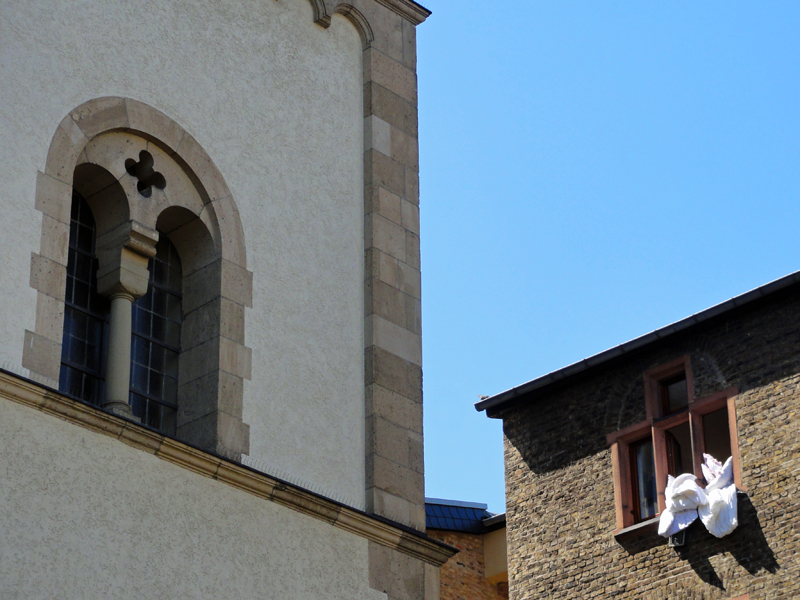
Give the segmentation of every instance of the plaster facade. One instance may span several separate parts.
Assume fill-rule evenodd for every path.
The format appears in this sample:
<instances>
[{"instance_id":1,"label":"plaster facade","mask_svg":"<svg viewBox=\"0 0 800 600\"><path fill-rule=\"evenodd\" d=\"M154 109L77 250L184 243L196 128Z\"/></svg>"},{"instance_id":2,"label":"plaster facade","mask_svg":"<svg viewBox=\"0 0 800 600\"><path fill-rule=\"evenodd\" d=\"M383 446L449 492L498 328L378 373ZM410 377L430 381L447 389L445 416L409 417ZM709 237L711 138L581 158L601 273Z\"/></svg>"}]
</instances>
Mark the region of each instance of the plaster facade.
<instances>
[{"instance_id":1,"label":"plaster facade","mask_svg":"<svg viewBox=\"0 0 800 600\"><path fill-rule=\"evenodd\" d=\"M1 402L0 407L0 440L3 486L0 516L4 525L0 531L0 595L4 598L171 598L184 597L306 599L330 598L378 600L387 596L370 588L367 570L367 540L187 470L168 463L142 451L15 403Z\"/></svg>"},{"instance_id":2,"label":"plaster facade","mask_svg":"<svg viewBox=\"0 0 800 600\"><path fill-rule=\"evenodd\" d=\"M121 582L141 595L264 596L263 581L277 590L273 597L340 597L408 599L437 597L439 567L450 551L424 537L418 163L415 29L430 13L410 0L245 0L233 3L117 2L102 4L36 0L24 4L0 3L0 117L0 177L5 195L0 225L0 367L46 386L33 391L18 381L0 399L4 410L2 442L9 483L0 510L16 516L3 566L9 593L26 596L32 588L51 589L64 577L71 595L102 597ZM57 393L72 189L81 193L97 214L100 294L123 287L129 301L139 295L156 238L167 234L185 264L176 441ZM96 586L62 571L22 581L23 541L47 564L69 548L77 571L87 573L91 556L103 552ZM167 183L145 197L125 164L145 150ZM223 549L249 557L237 583L224 579L232 568L200 536L206 526ZM183 529L145 507L171 505L181 513L199 511L204 520L183 513ZM177 549L176 566L189 575L180 583L170 583L161 557ZM81 506L93 501L92 514L54 503L41 481ZM124 367L125 330L108 362ZM154 587L141 591L134 584L151 567ZM256 545L290 538L290 552ZM131 533L136 520L161 532ZM114 379L124 398L124 373ZM34 510L22 505L26 489Z\"/></svg>"},{"instance_id":3,"label":"plaster facade","mask_svg":"<svg viewBox=\"0 0 800 600\"><path fill-rule=\"evenodd\" d=\"M363 506L364 472L363 303L362 42L358 32L345 18L335 14L327 30L314 24L312 6L305 0L191 4L122 2L103 5L39 2L2 5L3 86L0 92L5 138L15 143L0 145L0 177L4 183L2 305L7 308L0 322L0 362L21 366L24 330L35 330L36 292L29 287L31 253L39 253L42 217L33 207L37 171L43 171L54 131L69 113L89 99L107 96L134 98L165 113L188 130L219 168L242 214L248 265L254 265L253 308L247 315L246 344L252 348L256 367L245 386L244 421L251 425L251 457L329 493Z\"/></svg>"}]
</instances>

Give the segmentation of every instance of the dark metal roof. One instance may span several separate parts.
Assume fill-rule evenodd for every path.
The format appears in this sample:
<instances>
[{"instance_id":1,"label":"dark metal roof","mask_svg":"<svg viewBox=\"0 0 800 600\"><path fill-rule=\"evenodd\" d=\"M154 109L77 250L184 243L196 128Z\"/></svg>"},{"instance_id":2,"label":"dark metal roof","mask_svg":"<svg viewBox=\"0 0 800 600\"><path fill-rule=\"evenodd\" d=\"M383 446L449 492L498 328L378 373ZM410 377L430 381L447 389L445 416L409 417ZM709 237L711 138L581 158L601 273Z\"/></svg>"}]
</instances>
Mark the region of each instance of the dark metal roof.
<instances>
[{"instance_id":1,"label":"dark metal roof","mask_svg":"<svg viewBox=\"0 0 800 600\"><path fill-rule=\"evenodd\" d=\"M487 505L483 504L454 501L432 498L426 498L426 528L473 533L485 533L504 525L505 521L498 521L494 518L498 516L488 512ZM487 527L486 519L494 519Z\"/></svg>"},{"instance_id":2,"label":"dark metal roof","mask_svg":"<svg viewBox=\"0 0 800 600\"><path fill-rule=\"evenodd\" d=\"M495 409L524 395L557 382L562 381L608 361L692 327L786 288L800 281L800 271L793 273L669 325L548 374L475 403L476 410L481 411Z\"/></svg>"}]
</instances>

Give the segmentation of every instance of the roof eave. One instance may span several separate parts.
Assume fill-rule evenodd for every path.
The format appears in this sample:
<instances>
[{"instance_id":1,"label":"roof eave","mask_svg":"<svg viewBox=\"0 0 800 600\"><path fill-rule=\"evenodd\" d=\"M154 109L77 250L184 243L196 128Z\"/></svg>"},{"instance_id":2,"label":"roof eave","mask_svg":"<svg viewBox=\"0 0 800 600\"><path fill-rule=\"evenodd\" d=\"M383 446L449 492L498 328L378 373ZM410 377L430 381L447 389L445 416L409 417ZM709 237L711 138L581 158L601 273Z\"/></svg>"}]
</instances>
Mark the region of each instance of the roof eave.
<instances>
[{"instance_id":1,"label":"roof eave","mask_svg":"<svg viewBox=\"0 0 800 600\"><path fill-rule=\"evenodd\" d=\"M475 403L476 411L485 411L490 418L496 417L500 408L530 393L555 383L562 382L587 370L655 342L660 341L736 309L786 288L793 284L800 282L800 270L742 294L671 324L540 377Z\"/></svg>"}]
</instances>

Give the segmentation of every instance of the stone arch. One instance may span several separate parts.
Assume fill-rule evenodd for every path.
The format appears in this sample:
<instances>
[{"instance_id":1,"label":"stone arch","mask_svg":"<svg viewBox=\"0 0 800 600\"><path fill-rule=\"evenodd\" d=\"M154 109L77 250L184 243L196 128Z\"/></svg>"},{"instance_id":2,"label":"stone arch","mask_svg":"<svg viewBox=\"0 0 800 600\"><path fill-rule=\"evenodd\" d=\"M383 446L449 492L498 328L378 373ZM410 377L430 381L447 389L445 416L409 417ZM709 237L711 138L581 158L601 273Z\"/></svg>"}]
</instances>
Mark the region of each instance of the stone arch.
<instances>
[{"instance_id":1,"label":"stone arch","mask_svg":"<svg viewBox=\"0 0 800 600\"><path fill-rule=\"evenodd\" d=\"M345 3L341 3L336 6L333 13L339 14L345 17L354 25L360 36L362 41L362 45L364 49L368 48L374 40L374 35L369 23L365 16L352 5Z\"/></svg>"},{"instance_id":2,"label":"stone arch","mask_svg":"<svg viewBox=\"0 0 800 600\"><path fill-rule=\"evenodd\" d=\"M326 29L330 27L332 15L339 14L348 19L355 27L361 37L363 49L367 49L374 40L374 34L370 25L366 17L357 9L352 5L348 3L337 3L332 10L329 10L324 0L309 0L313 11L314 22Z\"/></svg>"},{"instance_id":3,"label":"stone arch","mask_svg":"<svg viewBox=\"0 0 800 600\"><path fill-rule=\"evenodd\" d=\"M244 312L252 303L252 274L247 270L244 233L234 198L215 164L191 134L165 114L141 102L121 97L104 97L82 103L61 121L52 139L43 172L38 172L35 205L43 215L40 252L32 257L31 286L38 291L35 331L26 331L23 364L33 376L56 388L60 366L68 237L73 186L78 186L98 217L98 238L124 227L140 236L133 243L146 243L158 237L158 229L171 238L188 265L184 273L184 294L192 301L184 307L187 330L186 344L183 339L180 378L183 420L178 429L178 436L207 450L222 451L235 456L249 451L249 427L242 422L243 380L250 378L250 350L244 346ZM154 186L143 195L140 176L133 167L145 156L149 156L167 184L163 189Z\"/></svg>"}]
</instances>

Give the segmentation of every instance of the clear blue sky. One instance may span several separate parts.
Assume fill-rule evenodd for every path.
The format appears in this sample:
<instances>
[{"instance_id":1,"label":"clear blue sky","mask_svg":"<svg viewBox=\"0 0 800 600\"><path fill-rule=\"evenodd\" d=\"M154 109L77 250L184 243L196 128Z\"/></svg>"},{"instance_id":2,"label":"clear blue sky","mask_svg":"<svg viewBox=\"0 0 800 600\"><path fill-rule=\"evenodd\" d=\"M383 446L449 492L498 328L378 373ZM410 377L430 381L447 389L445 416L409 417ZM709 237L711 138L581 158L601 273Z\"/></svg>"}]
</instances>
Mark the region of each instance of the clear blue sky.
<instances>
[{"instance_id":1,"label":"clear blue sky","mask_svg":"<svg viewBox=\"0 0 800 600\"><path fill-rule=\"evenodd\" d=\"M422 0L434 13L418 30L420 121L426 495L487 503L495 513L504 510L501 424L473 410L479 394L495 394L682 318L800 268L800 2L618 2Z\"/></svg>"}]
</instances>

